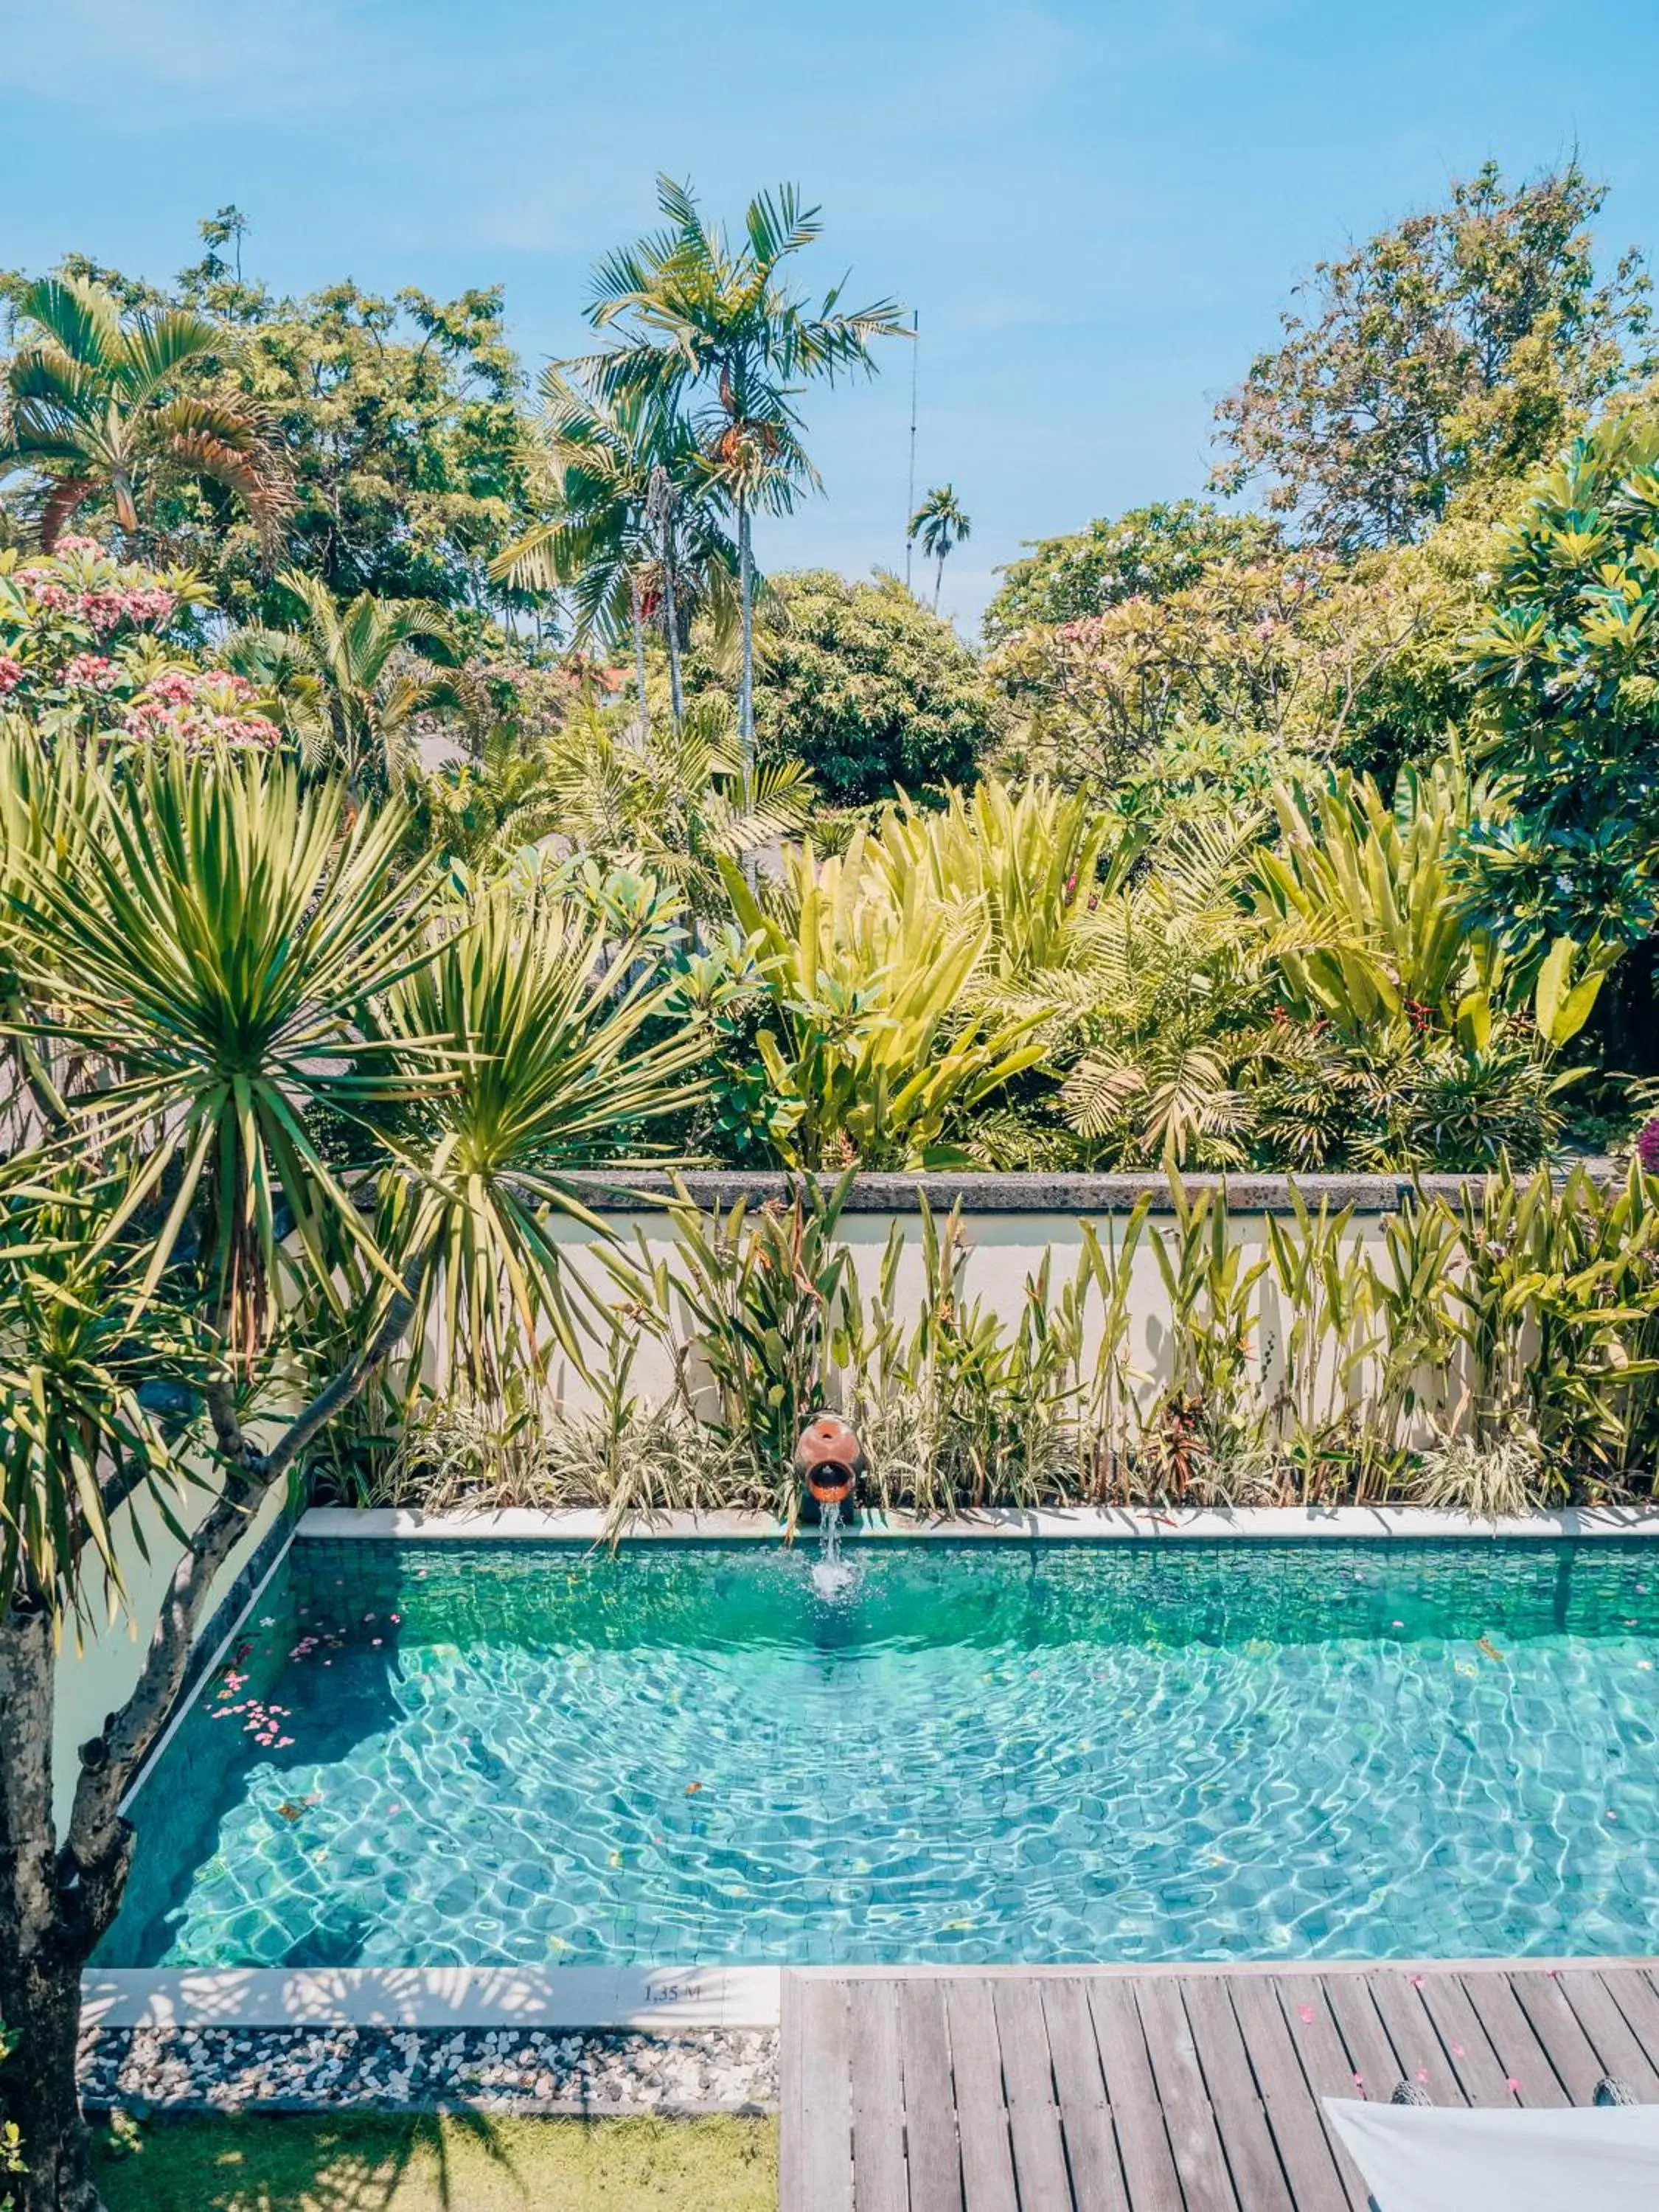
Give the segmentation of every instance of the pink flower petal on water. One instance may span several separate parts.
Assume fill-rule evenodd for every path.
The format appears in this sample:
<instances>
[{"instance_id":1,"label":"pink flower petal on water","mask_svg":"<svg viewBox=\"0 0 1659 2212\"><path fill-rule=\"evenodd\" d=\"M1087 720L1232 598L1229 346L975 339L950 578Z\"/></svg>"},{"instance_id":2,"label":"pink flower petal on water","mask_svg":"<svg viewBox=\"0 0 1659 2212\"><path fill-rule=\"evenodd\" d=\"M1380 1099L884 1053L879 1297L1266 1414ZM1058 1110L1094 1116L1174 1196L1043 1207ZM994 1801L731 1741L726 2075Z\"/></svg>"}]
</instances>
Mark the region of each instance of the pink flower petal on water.
<instances>
[{"instance_id":1,"label":"pink flower petal on water","mask_svg":"<svg viewBox=\"0 0 1659 2212\"><path fill-rule=\"evenodd\" d=\"M277 1741L277 1747L281 1748L291 1747L295 1740L292 1736L281 1736Z\"/></svg>"},{"instance_id":2,"label":"pink flower petal on water","mask_svg":"<svg viewBox=\"0 0 1659 2212\"><path fill-rule=\"evenodd\" d=\"M382 1638L377 1637L371 1640L373 1648L380 1648L383 1641Z\"/></svg>"}]
</instances>

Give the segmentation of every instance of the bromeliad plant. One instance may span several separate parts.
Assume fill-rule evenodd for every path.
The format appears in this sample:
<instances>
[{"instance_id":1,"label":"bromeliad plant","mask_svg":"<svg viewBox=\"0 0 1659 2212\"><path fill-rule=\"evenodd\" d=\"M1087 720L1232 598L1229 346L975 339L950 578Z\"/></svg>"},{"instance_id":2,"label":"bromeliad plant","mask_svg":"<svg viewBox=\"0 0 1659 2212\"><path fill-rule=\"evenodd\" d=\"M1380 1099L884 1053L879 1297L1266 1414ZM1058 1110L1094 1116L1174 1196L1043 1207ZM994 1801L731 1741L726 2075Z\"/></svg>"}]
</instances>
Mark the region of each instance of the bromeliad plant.
<instances>
[{"instance_id":1,"label":"bromeliad plant","mask_svg":"<svg viewBox=\"0 0 1659 2212\"><path fill-rule=\"evenodd\" d=\"M962 1156L942 1142L948 1116L970 1109L1042 1057L1033 1015L1000 1016L974 1008L974 982L992 930L982 903L952 908L932 897L920 870L902 869L896 884L882 877L858 834L844 856L817 860L809 850L786 854L782 882L763 899L728 862L725 870L731 903L749 939L766 1015L756 1042L772 1089L789 1115L776 1137L787 1164L812 1170L855 1161L869 1168L915 1167Z\"/></svg>"}]
</instances>

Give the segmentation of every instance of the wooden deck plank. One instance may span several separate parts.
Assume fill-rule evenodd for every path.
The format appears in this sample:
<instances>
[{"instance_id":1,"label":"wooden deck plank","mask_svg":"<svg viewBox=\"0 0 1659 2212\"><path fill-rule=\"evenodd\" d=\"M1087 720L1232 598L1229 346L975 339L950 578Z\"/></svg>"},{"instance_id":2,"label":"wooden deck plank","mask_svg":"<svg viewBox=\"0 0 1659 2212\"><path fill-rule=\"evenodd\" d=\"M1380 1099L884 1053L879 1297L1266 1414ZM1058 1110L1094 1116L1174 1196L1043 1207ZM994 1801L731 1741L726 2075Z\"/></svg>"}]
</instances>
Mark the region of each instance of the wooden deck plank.
<instances>
[{"instance_id":1,"label":"wooden deck plank","mask_svg":"<svg viewBox=\"0 0 1659 2212\"><path fill-rule=\"evenodd\" d=\"M1184 2212L1184 2197L1133 1990L1127 1981L1090 1980L1085 1988L1128 2198L1134 2212Z\"/></svg>"},{"instance_id":2,"label":"wooden deck plank","mask_svg":"<svg viewBox=\"0 0 1659 2212\"><path fill-rule=\"evenodd\" d=\"M1565 1969L1553 1978L1592 2045L1601 2073L1622 2081L1641 2102L1659 2101L1659 2045L1650 2056L1607 1985L1607 1978L1596 1971Z\"/></svg>"},{"instance_id":3,"label":"wooden deck plank","mask_svg":"<svg viewBox=\"0 0 1659 2212\"><path fill-rule=\"evenodd\" d=\"M1397 2067L1396 2078L1420 2087L1434 2105L1453 2106L1467 2102L1422 1996L1423 1974L1385 1968L1367 1978L1367 1986L1393 2048ZM1394 2083L1380 2087L1372 2093L1380 2096L1393 2094Z\"/></svg>"},{"instance_id":4,"label":"wooden deck plank","mask_svg":"<svg viewBox=\"0 0 1659 2212\"><path fill-rule=\"evenodd\" d=\"M1133 1987L1188 2212L1234 2212L1237 2199L1231 2180L1182 1996L1182 1984L1173 1979L1150 1977L1134 1981Z\"/></svg>"},{"instance_id":5,"label":"wooden deck plank","mask_svg":"<svg viewBox=\"0 0 1659 2212\"><path fill-rule=\"evenodd\" d=\"M1365 2212L1364 2185L1327 2124L1319 2100L1347 2094L1386 2098L1398 2078L1419 2082L1437 2105L1585 2106L1603 2073L1620 2078L1644 2101L1659 2102L1659 1972L1653 1963L1468 1962L1329 1969L1109 1972L1085 1969L958 1974L785 1972L781 1983L780 2212Z\"/></svg>"},{"instance_id":6,"label":"wooden deck plank","mask_svg":"<svg viewBox=\"0 0 1659 2212\"><path fill-rule=\"evenodd\" d=\"M804 2014L800 1995L803 1977L786 1970L781 1976L780 2049L780 2212L805 2212L806 2201L802 2150L801 2104L805 2075Z\"/></svg>"},{"instance_id":7,"label":"wooden deck plank","mask_svg":"<svg viewBox=\"0 0 1659 2212\"><path fill-rule=\"evenodd\" d=\"M1457 1976L1448 1972L1427 1972L1422 1977L1419 1994L1436 2028L1465 2100L1472 2106L1511 2108L1516 2100L1507 2087L1506 2075Z\"/></svg>"},{"instance_id":8,"label":"wooden deck plank","mask_svg":"<svg viewBox=\"0 0 1659 2212\"><path fill-rule=\"evenodd\" d=\"M1000 1980L991 1984L1001 2057L1020 2212L1073 2212L1072 2188L1066 2165L1040 1984L1032 1978Z\"/></svg>"},{"instance_id":9,"label":"wooden deck plank","mask_svg":"<svg viewBox=\"0 0 1659 2212\"><path fill-rule=\"evenodd\" d=\"M1240 1976L1225 1985L1276 2149L1297 2212L1344 2212L1351 2197L1337 2167L1324 2117L1309 2083L1271 1984Z\"/></svg>"},{"instance_id":10,"label":"wooden deck plank","mask_svg":"<svg viewBox=\"0 0 1659 2212\"><path fill-rule=\"evenodd\" d=\"M899 2034L898 1984L855 1978L849 1986L854 2202L859 2212L910 2212L906 2168L902 2063Z\"/></svg>"},{"instance_id":11,"label":"wooden deck plank","mask_svg":"<svg viewBox=\"0 0 1659 2212\"><path fill-rule=\"evenodd\" d=\"M1293 2047L1316 2103L1326 2096L1352 2098L1356 2094L1349 2057L1328 2003L1324 1986L1316 1978L1277 1977L1264 1984L1277 2001ZM1352 2158L1327 2124L1327 2134L1353 2212L1369 2212L1370 2191Z\"/></svg>"},{"instance_id":12,"label":"wooden deck plank","mask_svg":"<svg viewBox=\"0 0 1659 2212\"><path fill-rule=\"evenodd\" d=\"M1577 2106L1591 2105L1597 2083L1606 2070L1557 1978L1544 1972L1519 1972L1508 1978L1514 1994L1562 2085L1568 2104Z\"/></svg>"},{"instance_id":13,"label":"wooden deck plank","mask_svg":"<svg viewBox=\"0 0 1659 2212\"><path fill-rule=\"evenodd\" d=\"M1376 2008L1369 1976L1337 1976L1320 1984L1340 2030L1350 2061L1351 2083L1349 2094L1387 2102L1399 2076L1399 2060Z\"/></svg>"},{"instance_id":14,"label":"wooden deck plank","mask_svg":"<svg viewBox=\"0 0 1659 2212\"><path fill-rule=\"evenodd\" d=\"M1637 1969L1605 1969L1601 1978L1612 1998L1656 2067L1659 2067L1659 1996L1648 1975Z\"/></svg>"},{"instance_id":15,"label":"wooden deck plank","mask_svg":"<svg viewBox=\"0 0 1659 2212\"><path fill-rule=\"evenodd\" d=\"M906 2154L910 2212L963 2212L960 2155L945 2008L945 1983L930 1979L911 1979L897 1984L905 2116Z\"/></svg>"},{"instance_id":16,"label":"wooden deck plank","mask_svg":"<svg viewBox=\"0 0 1659 2212\"><path fill-rule=\"evenodd\" d=\"M947 1984L946 2005L953 2069L965 2212L1018 2212L1005 2093L991 1981L970 1978Z\"/></svg>"},{"instance_id":17,"label":"wooden deck plank","mask_svg":"<svg viewBox=\"0 0 1659 2212\"><path fill-rule=\"evenodd\" d=\"M1195 1977L1179 1984L1194 2042L1212 2109L1225 2162L1239 2201L1252 2212L1296 2212L1271 2128L1225 1982L1219 1978ZM1300 2124L1312 2128L1312 2115L1303 2112Z\"/></svg>"},{"instance_id":18,"label":"wooden deck plank","mask_svg":"<svg viewBox=\"0 0 1659 2212\"><path fill-rule=\"evenodd\" d=\"M1083 2212L1128 2212L1129 2203L1118 2154L1086 1987L1074 1976L1054 1976L1042 1980L1041 1996L1073 2198Z\"/></svg>"},{"instance_id":19,"label":"wooden deck plank","mask_svg":"<svg viewBox=\"0 0 1659 2212\"><path fill-rule=\"evenodd\" d=\"M802 1978L798 1991L802 2017L799 2101L799 2129L801 2163L801 2212L854 2212L849 1989L844 1979Z\"/></svg>"},{"instance_id":20,"label":"wooden deck plank","mask_svg":"<svg viewBox=\"0 0 1659 2212\"><path fill-rule=\"evenodd\" d=\"M1459 1978L1484 2028L1516 2100L1529 2108L1565 2108L1571 2101L1517 1999L1507 1974L1473 1974Z\"/></svg>"}]
</instances>

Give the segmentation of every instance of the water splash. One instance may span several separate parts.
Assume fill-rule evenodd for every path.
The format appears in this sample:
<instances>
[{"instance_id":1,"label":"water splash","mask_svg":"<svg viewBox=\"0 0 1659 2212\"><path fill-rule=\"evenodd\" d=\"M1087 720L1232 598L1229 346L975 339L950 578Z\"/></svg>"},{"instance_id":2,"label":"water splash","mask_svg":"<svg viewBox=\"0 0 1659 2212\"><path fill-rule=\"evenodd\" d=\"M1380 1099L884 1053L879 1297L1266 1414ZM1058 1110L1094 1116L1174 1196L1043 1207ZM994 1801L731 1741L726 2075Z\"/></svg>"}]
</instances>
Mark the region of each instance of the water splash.
<instances>
[{"instance_id":1,"label":"water splash","mask_svg":"<svg viewBox=\"0 0 1659 2212\"><path fill-rule=\"evenodd\" d=\"M840 1540L841 1505L833 1500L822 1505L818 1532L818 1556L809 1570L815 1594L827 1602L834 1602L852 1592L860 1580L860 1571L854 1563L842 1556Z\"/></svg>"}]
</instances>

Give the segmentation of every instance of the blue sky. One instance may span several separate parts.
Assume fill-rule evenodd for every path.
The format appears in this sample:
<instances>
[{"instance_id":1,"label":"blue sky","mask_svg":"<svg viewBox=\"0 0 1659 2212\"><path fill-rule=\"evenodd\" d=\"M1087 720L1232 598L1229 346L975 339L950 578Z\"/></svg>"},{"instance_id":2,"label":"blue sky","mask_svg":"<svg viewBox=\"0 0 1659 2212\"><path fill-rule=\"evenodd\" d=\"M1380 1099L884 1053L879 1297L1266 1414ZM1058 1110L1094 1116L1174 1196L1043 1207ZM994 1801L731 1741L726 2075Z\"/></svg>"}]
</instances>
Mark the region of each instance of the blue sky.
<instances>
[{"instance_id":1,"label":"blue sky","mask_svg":"<svg viewBox=\"0 0 1659 2212\"><path fill-rule=\"evenodd\" d=\"M852 296L898 295L921 313L920 483L952 480L975 526L947 568L943 606L971 629L1001 564L1027 540L1139 501L1203 489L1213 404L1273 334L1277 311L1310 264L1440 193L1488 156L1530 172L1573 149L1613 187L1602 222L1607 247L1659 248L1659 153L1644 94L1659 64L1659 7L1651 0L1055 0L1036 6L998 0L720 0L706 9L645 0L0 0L0 264L43 266L71 246L155 276L197 257L196 218L231 200L251 216L248 266L281 289L304 289L347 274L371 288L505 283L514 337L529 366L581 343L579 310L592 258L650 222L656 171L691 178L712 211L734 213L756 185L793 179L823 206L829 235L811 258L819 283L852 267ZM909 393L908 353L895 345L879 381L811 399L809 419L828 494L765 537L772 565L902 566Z\"/></svg>"}]
</instances>

